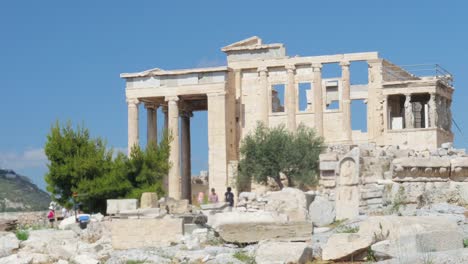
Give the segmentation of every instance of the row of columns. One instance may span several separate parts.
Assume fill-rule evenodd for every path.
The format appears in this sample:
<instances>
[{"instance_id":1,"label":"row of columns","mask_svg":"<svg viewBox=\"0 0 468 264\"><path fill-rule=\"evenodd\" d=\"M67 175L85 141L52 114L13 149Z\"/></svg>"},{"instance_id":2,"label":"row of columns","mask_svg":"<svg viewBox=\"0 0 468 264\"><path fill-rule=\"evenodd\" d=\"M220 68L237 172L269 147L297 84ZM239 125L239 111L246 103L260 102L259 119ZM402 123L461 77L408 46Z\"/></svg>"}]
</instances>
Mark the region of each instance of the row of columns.
<instances>
[{"instance_id":1,"label":"row of columns","mask_svg":"<svg viewBox=\"0 0 468 264\"><path fill-rule=\"evenodd\" d=\"M191 200L191 170L190 125L190 119L193 115L191 110L187 107L179 109L179 96L169 96L164 98L168 105L162 108L165 117L164 122L166 128L171 139L170 144L170 150L169 159L171 164L168 175L168 179L165 179L165 185L169 196L178 199L182 198ZM139 100L135 98L127 99L128 109L128 155L130 155L132 147L139 145L139 123L138 110ZM147 110L147 144L153 142L157 145L157 114L158 104L150 103L144 103ZM181 135L179 135L179 115L181 118Z\"/></svg>"},{"instance_id":2,"label":"row of columns","mask_svg":"<svg viewBox=\"0 0 468 264\"><path fill-rule=\"evenodd\" d=\"M313 78L314 110L314 118L315 128L319 136L324 136L324 124L323 113L325 99L323 94L322 81L322 63L312 63ZM350 84L350 61L342 61L340 64L342 72L341 108L342 106L345 141L352 142L351 113ZM295 131L297 126L296 117L297 108L296 73L296 68L294 64L285 65L287 72L287 79L285 95L285 108L287 115L287 128L291 131ZM257 111L259 120L268 126L269 122L269 100L271 100L270 93L271 89L268 80L268 71L267 67L258 67L259 88L257 94L258 98Z\"/></svg>"},{"instance_id":3,"label":"row of columns","mask_svg":"<svg viewBox=\"0 0 468 264\"><path fill-rule=\"evenodd\" d=\"M430 93L430 98L428 102L429 110L429 124L425 124L428 127L434 128L439 127L439 113L437 110L437 104L443 104L444 102L449 105L450 100L443 97L439 97L436 93ZM404 111L405 124L405 128L414 128L415 119L413 109L412 98L412 94L408 93L409 94L405 94ZM451 115L447 115L450 122L451 124Z\"/></svg>"}]
</instances>

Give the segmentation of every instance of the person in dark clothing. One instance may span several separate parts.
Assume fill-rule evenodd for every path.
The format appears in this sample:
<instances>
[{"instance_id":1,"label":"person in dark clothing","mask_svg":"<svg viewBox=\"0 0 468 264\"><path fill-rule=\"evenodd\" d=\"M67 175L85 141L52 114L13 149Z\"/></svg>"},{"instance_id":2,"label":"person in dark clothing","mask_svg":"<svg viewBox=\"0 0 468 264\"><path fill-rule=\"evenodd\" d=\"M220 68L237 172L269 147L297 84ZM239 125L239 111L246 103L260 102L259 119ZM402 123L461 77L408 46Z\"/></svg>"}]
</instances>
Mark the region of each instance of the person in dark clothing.
<instances>
[{"instance_id":1,"label":"person in dark clothing","mask_svg":"<svg viewBox=\"0 0 468 264\"><path fill-rule=\"evenodd\" d=\"M227 202L228 203L230 208L232 208L234 204L234 194L230 191L232 190L230 186L229 188L228 186L227 191L225 194L225 202Z\"/></svg>"}]
</instances>

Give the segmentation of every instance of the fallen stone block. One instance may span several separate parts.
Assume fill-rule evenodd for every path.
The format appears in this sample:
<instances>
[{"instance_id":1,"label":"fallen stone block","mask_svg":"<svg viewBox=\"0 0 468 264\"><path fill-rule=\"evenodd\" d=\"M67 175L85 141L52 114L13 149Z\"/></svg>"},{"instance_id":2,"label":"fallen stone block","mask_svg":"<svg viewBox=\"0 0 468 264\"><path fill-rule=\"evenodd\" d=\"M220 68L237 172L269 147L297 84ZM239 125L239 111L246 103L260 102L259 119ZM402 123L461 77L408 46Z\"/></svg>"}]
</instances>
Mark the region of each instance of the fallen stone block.
<instances>
[{"instance_id":1,"label":"fallen stone block","mask_svg":"<svg viewBox=\"0 0 468 264\"><path fill-rule=\"evenodd\" d=\"M156 247L167 246L173 243L179 242L181 236L183 236L183 219L179 218L171 218L167 217L162 219L117 219L112 221L110 225L112 236L112 245L114 249L128 249L135 248Z\"/></svg>"},{"instance_id":2,"label":"fallen stone block","mask_svg":"<svg viewBox=\"0 0 468 264\"><path fill-rule=\"evenodd\" d=\"M308 217L308 211L306 207L307 203L306 195L303 191L294 188L286 187L280 191L267 193L264 198L267 200L267 204L265 206L265 210L272 211L287 215L289 221L306 221Z\"/></svg>"},{"instance_id":3,"label":"fallen stone block","mask_svg":"<svg viewBox=\"0 0 468 264\"><path fill-rule=\"evenodd\" d=\"M312 261L312 249L308 247L308 243L302 242L280 242L268 241L260 244L256 252L255 260L257 264L294 263L304 264Z\"/></svg>"},{"instance_id":4,"label":"fallen stone block","mask_svg":"<svg viewBox=\"0 0 468 264\"><path fill-rule=\"evenodd\" d=\"M276 223L264 223L258 222L256 223L239 223L225 224L218 226L217 231L222 239L227 242L236 243L252 243L264 240L278 240L301 241L310 240L312 235L312 224L309 222L298 222Z\"/></svg>"},{"instance_id":5,"label":"fallen stone block","mask_svg":"<svg viewBox=\"0 0 468 264\"><path fill-rule=\"evenodd\" d=\"M316 196L314 200L309 207L309 218L316 226L321 227L331 224L335 219L336 214L335 211L335 204L329 201L325 198L321 196Z\"/></svg>"},{"instance_id":6,"label":"fallen stone block","mask_svg":"<svg viewBox=\"0 0 468 264\"><path fill-rule=\"evenodd\" d=\"M288 219L286 215L282 215L275 212L260 211L252 212L244 212L235 211L231 212L226 212L214 214L207 214L208 219L207 224L216 230L218 226L226 224L249 223L278 223L287 222Z\"/></svg>"},{"instance_id":7,"label":"fallen stone block","mask_svg":"<svg viewBox=\"0 0 468 264\"><path fill-rule=\"evenodd\" d=\"M368 236L352 233L339 233L331 236L328 240L326 244L322 249L322 260L347 260L360 255L371 246L374 241L372 236Z\"/></svg>"},{"instance_id":8,"label":"fallen stone block","mask_svg":"<svg viewBox=\"0 0 468 264\"><path fill-rule=\"evenodd\" d=\"M142 193L140 201L140 208L157 208L159 205L158 197L156 193L152 192L144 192L146 193Z\"/></svg>"},{"instance_id":9,"label":"fallen stone block","mask_svg":"<svg viewBox=\"0 0 468 264\"><path fill-rule=\"evenodd\" d=\"M214 203L212 204L201 204L200 206L202 210L222 210L227 207L228 203Z\"/></svg>"},{"instance_id":10,"label":"fallen stone block","mask_svg":"<svg viewBox=\"0 0 468 264\"><path fill-rule=\"evenodd\" d=\"M18 249L19 247L19 240L17 239L15 234L8 232L0 232L0 258L5 257L12 254L14 250Z\"/></svg>"},{"instance_id":11,"label":"fallen stone block","mask_svg":"<svg viewBox=\"0 0 468 264\"><path fill-rule=\"evenodd\" d=\"M163 200L161 200L159 205L162 210L166 210L168 214L183 214L189 212L189 201L185 199L183 200L178 200L171 198L167 198Z\"/></svg>"},{"instance_id":12,"label":"fallen stone block","mask_svg":"<svg viewBox=\"0 0 468 264\"><path fill-rule=\"evenodd\" d=\"M136 210L138 206L138 200L136 199L108 199L107 202L106 214L108 215L115 214L119 213L120 211L131 210Z\"/></svg>"}]
</instances>

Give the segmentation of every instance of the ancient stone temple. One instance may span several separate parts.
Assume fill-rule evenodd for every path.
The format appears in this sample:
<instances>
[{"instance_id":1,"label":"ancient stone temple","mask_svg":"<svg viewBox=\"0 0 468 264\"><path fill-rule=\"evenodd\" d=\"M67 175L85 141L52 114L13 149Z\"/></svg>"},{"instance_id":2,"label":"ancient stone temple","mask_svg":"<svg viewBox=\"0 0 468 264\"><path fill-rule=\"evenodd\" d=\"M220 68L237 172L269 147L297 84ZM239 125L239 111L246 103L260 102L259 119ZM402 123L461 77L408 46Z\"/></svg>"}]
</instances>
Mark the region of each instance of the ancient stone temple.
<instances>
[{"instance_id":1,"label":"ancient stone temple","mask_svg":"<svg viewBox=\"0 0 468 264\"><path fill-rule=\"evenodd\" d=\"M270 127L283 124L293 132L300 123L312 127L330 144L347 144L374 143L378 145L404 145L415 148L422 146L435 148L446 142L452 142L451 121L451 105L453 92L451 75L437 65L432 76L420 76L379 57L377 52L354 53L318 56L288 57L283 44L264 44L260 38L252 37L227 46L221 49L227 55L227 66L219 67L176 70L165 70L157 68L135 73L125 73L120 76L126 80L126 97L128 105L128 147L139 144L138 108L141 103L147 110L147 132L148 142L157 140L157 110L160 106L164 113L165 125L172 134L170 161L174 165L170 168L168 183L169 196L176 198L190 198L190 119L194 111L208 111L209 174L209 186L221 192L232 183L236 170L241 139L254 128L259 120ZM352 130L351 104L356 100L365 100L367 108L367 131ZM352 64L362 62L367 63L367 83L351 84ZM331 78L322 78L322 67L333 63L340 69L338 76ZM347 183L343 183L343 195L352 191ZM342 169L346 172L352 164L350 160ZM304 86L306 102L300 102Z\"/></svg>"}]
</instances>

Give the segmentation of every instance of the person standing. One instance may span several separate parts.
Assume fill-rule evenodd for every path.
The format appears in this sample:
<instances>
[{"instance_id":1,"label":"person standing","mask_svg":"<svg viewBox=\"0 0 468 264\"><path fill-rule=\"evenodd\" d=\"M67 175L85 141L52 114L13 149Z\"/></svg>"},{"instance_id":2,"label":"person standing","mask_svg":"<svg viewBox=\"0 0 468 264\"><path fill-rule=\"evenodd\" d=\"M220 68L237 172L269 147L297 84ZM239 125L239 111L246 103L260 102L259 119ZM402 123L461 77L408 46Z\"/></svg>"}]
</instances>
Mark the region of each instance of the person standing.
<instances>
[{"instance_id":1,"label":"person standing","mask_svg":"<svg viewBox=\"0 0 468 264\"><path fill-rule=\"evenodd\" d=\"M217 203L219 202L218 195L216 193L214 187L213 189L212 187L211 192L209 196L209 202L212 203Z\"/></svg>"},{"instance_id":2,"label":"person standing","mask_svg":"<svg viewBox=\"0 0 468 264\"><path fill-rule=\"evenodd\" d=\"M198 195L197 199L199 204L199 205L203 204L205 195L204 192L199 192Z\"/></svg>"},{"instance_id":3,"label":"person standing","mask_svg":"<svg viewBox=\"0 0 468 264\"><path fill-rule=\"evenodd\" d=\"M234 194L230 191L232 191L231 187L229 187L228 186L227 191L225 194L225 202L227 202L229 207L229 211L231 211L234 204Z\"/></svg>"},{"instance_id":4,"label":"person standing","mask_svg":"<svg viewBox=\"0 0 468 264\"><path fill-rule=\"evenodd\" d=\"M51 229L52 228L54 227L55 217L55 211L53 206L51 206L50 205L49 210L47 217L49 221Z\"/></svg>"}]
</instances>

